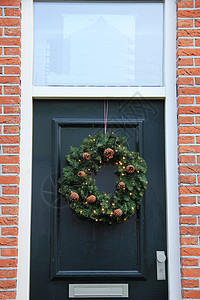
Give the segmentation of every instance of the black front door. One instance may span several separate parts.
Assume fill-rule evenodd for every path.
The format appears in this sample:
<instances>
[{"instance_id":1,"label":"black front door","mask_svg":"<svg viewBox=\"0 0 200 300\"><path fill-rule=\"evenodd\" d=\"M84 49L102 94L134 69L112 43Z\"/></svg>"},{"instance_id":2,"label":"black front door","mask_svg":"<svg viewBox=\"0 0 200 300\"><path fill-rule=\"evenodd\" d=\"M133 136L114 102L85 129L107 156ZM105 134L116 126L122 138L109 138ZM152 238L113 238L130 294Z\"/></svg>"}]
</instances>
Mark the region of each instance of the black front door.
<instances>
[{"instance_id":1,"label":"black front door","mask_svg":"<svg viewBox=\"0 0 200 300\"><path fill-rule=\"evenodd\" d=\"M87 135L93 135L104 130L104 122L103 118L104 100L34 100L33 147L33 186L32 209L31 268L31 300L60 300L69 299L69 284L78 283L127 283L129 290L129 300L168 300L167 285L167 280L158 281L156 277L156 251L166 251L165 180L164 157L164 101L134 100L116 100L109 101L108 131L127 138L127 147L133 151L137 151L146 160L148 169L147 178L149 182L139 210L128 220L121 224L106 225L80 219L69 207L58 193L58 180L65 165L65 157L71 146L79 146ZM111 192L115 185L115 176L112 170L105 168L97 176L97 186L102 191Z\"/></svg>"}]
</instances>

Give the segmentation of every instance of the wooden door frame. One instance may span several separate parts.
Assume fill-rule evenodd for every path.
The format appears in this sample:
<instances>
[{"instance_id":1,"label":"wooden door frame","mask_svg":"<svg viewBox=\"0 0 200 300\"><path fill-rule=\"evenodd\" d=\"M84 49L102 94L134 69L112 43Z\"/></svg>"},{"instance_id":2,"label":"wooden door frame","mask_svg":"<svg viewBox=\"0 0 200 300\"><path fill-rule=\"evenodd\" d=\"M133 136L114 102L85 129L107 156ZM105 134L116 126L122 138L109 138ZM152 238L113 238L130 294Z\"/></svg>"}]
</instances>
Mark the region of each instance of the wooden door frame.
<instances>
[{"instance_id":1,"label":"wooden door frame","mask_svg":"<svg viewBox=\"0 0 200 300\"><path fill-rule=\"evenodd\" d=\"M78 89L54 89L52 97L76 97L82 95L90 97L100 96L101 97L122 97L125 99L141 96L159 99L159 97L165 98L165 135L166 177L167 203L166 207L167 217L167 237L168 259L168 278L169 300L181 300L180 255L179 228L178 193L177 150L177 117L176 94L176 0L165 0L165 21L164 44L165 58L164 60L165 88L120 88L116 90L115 88L106 89L102 88ZM32 165L32 122L33 114L32 110L33 102L33 97L49 97L52 92L48 95L45 89L35 91L32 87L32 73L33 69L32 65L33 49L33 0L22 0L22 48L21 99L21 136L20 159L20 191L19 214L18 272L17 281L17 300L29 299L29 288L30 282L29 278L30 270L30 237L31 219Z\"/></svg>"}]
</instances>

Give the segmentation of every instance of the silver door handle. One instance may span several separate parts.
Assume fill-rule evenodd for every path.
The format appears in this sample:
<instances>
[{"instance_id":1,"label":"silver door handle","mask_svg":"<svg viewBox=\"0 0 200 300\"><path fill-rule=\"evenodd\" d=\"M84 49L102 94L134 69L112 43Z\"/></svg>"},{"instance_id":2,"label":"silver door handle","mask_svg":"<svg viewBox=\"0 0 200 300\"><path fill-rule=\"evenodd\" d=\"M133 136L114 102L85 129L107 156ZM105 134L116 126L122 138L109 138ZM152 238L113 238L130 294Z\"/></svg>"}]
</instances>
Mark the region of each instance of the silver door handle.
<instances>
[{"instance_id":1,"label":"silver door handle","mask_svg":"<svg viewBox=\"0 0 200 300\"><path fill-rule=\"evenodd\" d=\"M166 258L165 251L156 251L156 256L157 272L157 280L166 280L166 275L165 264Z\"/></svg>"}]
</instances>

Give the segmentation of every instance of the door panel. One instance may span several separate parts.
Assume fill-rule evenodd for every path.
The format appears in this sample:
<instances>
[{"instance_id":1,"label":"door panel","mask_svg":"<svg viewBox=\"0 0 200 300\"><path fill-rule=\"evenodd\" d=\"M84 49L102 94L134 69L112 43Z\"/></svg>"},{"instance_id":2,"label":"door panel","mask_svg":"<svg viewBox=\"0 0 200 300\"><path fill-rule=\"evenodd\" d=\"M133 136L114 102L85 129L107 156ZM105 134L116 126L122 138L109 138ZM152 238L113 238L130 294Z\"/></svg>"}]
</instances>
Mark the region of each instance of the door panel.
<instances>
[{"instance_id":1,"label":"door panel","mask_svg":"<svg viewBox=\"0 0 200 300\"><path fill-rule=\"evenodd\" d=\"M69 207L59 194L57 181L60 176L65 165L65 156L69 150L70 146L79 146L85 137L103 131L103 101L97 100L93 101L89 100L80 101L76 100L60 101L35 100L34 104L33 163L32 235L31 248L31 300L46 299L68 299L68 283L111 283L124 282L129 284L130 299L148 299L159 300L167 299L167 281L156 281L155 250L166 250L165 221L165 192L164 157L164 112L163 101L113 101L109 101L109 112L108 131L113 131L117 135L127 137L127 148L139 152L145 158L148 168L148 186L140 208L130 219L122 224L107 225L94 223L89 220L81 220ZM101 189L113 189L116 178L113 173L113 169L106 168L97 175L97 186Z\"/></svg>"}]
</instances>

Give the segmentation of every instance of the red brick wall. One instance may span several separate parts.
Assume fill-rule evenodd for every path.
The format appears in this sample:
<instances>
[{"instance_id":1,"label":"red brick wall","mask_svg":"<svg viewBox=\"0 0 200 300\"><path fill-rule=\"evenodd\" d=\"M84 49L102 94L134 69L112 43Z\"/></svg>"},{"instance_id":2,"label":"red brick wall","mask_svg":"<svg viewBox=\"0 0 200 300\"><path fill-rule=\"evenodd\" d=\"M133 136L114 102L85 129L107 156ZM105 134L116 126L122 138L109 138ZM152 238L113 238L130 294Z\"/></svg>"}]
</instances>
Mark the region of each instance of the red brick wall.
<instances>
[{"instance_id":1,"label":"red brick wall","mask_svg":"<svg viewBox=\"0 0 200 300\"><path fill-rule=\"evenodd\" d=\"M200 271L199 259L200 253L199 235L200 235L200 152L200 18L200 1L185 0L177 1L177 78L178 100L178 133L179 155L179 181L180 185L179 189L180 197L180 224L181 244L182 294L183 298L192 299L200 299L199 283Z\"/></svg>"},{"instance_id":2,"label":"red brick wall","mask_svg":"<svg viewBox=\"0 0 200 300\"><path fill-rule=\"evenodd\" d=\"M177 0L177 76L178 104L178 140L179 146L180 218L181 250L182 284L182 291L183 299L200 299L199 283L200 275L200 267L199 263L200 249L199 241L200 229L200 119L200 0ZM16 299L17 254L18 215L19 153L20 109L20 0L0 0L0 145L0 242L0 299Z\"/></svg>"},{"instance_id":3,"label":"red brick wall","mask_svg":"<svg viewBox=\"0 0 200 300\"><path fill-rule=\"evenodd\" d=\"M19 151L20 111L20 34L21 30L20 25L21 22L20 17L20 0L0 0L0 299L16 299L17 256L18 214L18 195L19 173Z\"/></svg>"}]
</instances>

